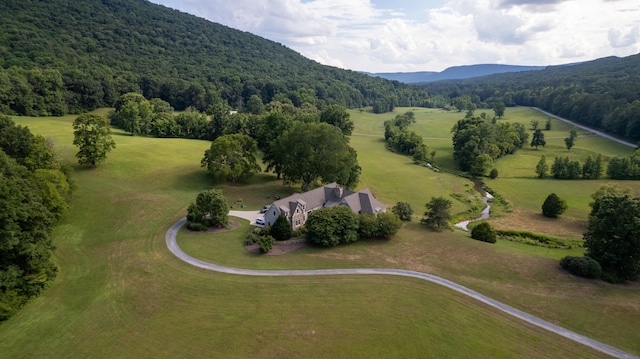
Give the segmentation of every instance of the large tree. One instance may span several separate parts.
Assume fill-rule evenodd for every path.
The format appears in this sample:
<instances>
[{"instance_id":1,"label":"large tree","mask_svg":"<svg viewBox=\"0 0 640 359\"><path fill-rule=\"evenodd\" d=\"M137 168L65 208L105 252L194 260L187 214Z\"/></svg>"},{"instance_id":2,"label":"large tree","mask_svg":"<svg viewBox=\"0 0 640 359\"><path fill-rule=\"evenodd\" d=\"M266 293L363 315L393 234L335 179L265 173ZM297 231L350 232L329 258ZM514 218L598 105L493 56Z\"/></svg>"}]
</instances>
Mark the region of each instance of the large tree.
<instances>
[{"instance_id":1,"label":"large tree","mask_svg":"<svg viewBox=\"0 0 640 359\"><path fill-rule=\"evenodd\" d=\"M350 120L350 116L344 107L336 104L333 104L326 107L321 111L320 116L320 121L330 124L340 129L345 136L350 136L354 127L354 123Z\"/></svg>"},{"instance_id":2,"label":"large tree","mask_svg":"<svg viewBox=\"0 0 640 359\"><path fill-rule=\"evenodd\" d=\"M304 190L309 190L311 184L317 181L325 183L337 182L347 188L352 188L357 185L361 169L358 164L355 150L349 146L347 139L339 129L326 123L312 123L296 122L290 129L281 134L273 144L273 152L275 167L281 170L285 180L291 182L302 182Z\"/></svg>"},{"instance_id":3,"label":"large tree","mask_svg":"<svg viewBox=\"0 0 640 359\"><path fill-rule=\"evenodd\" d=\"M200 166L206 167L216 180L228 181L235 182L240 179L245 179L249 178L260 171L260 167L257 163L256 157L257 147L256 141L246 135L238 134L220 136L212 142L210 149L206 150Z\"/></svg>"},{"instance_id":4,"label":"large tree","mask_svg":"<svg viewBox=\"0 0 640 359\"><path fill-rule=\"evenodd\" d=\"M431 228L437 230L446 229L450 228L450 223L451 217L450 210L452 205L451 201L442 197L432 197L431 201L426 204L427 211L423 214L426 216L421 219L421 223L425 224Z\"/></svg>"},{"instance_id":5,"label":"large tree","mask_svg":"<svg viewBox=\"0 0 640 359\"><path fill-rule=\"evenodd\" d=\"M221 191L214 189L201 192L197 195L196 200L188 207L187 222L188 228L196 230L206 230L210 227L214 226L219 227L229 227L229 222L228 215L229 211L229 207L226 199Z\"/></svg>"},{"instance_id":6,"label":"large tree","mask_svg":"<svg viewBox=\"0 0 640 359\"><path fill-rule=\"evenodd\" d=\"M634 280L640 275L640 198L633 198L628 195L606 194L602 197L595 200L589 218L587 231L584 237L587 250L586 255L598 261L605 271L610 272L624 280Z\"/></svg>"},{"instance_id":7,"label":"large tree","mask_svg":"<svg viewBox=\"0 0 640 359\"><path fill-rule=\"evenodd\" d=\"M108 152L115 148L115 143L112 139L111 134L111 127L108 120L104 117L92 114L85 113L77 117L73 123L74 133L74 137L73 144L79 147L79 151L76 156L80 165L89 165L94 168L97 163L101 162L105 160Z\"/></svg>"}]
</instances>

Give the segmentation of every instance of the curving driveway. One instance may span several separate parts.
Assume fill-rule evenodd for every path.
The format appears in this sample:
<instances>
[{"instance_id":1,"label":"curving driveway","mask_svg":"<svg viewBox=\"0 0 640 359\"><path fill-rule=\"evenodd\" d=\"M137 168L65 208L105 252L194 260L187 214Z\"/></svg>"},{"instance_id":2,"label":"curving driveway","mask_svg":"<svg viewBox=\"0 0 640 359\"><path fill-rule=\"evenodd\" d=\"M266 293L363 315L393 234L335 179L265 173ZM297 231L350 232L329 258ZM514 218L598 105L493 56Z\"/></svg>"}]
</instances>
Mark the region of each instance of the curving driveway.
<instances>
[{"instance_id":1,"label":"curving driveway","mask_svg":"<svg viewBox=\"0 0 640 359\"><path fill-rule=\"evenodd\" d=\"M409 270L377 268L305 270L257 270L226 267L202 261L192 257L181 250L177 244L176 237L178 231L187 222L185 217L171 226L166 234L166 243L169 250L177 257L185 262L197 267L224 273L253 276L309 276L332 275L393 275L423 279L441 285L478 300L504 312L532 324L555 333L609 355L619 358L640 359L635 356L600 342L548 322L510 306L490 298L468 288L437 276ZM231 211L235 212L245 212L243 211Z\"/></svg>"}]
</instances>

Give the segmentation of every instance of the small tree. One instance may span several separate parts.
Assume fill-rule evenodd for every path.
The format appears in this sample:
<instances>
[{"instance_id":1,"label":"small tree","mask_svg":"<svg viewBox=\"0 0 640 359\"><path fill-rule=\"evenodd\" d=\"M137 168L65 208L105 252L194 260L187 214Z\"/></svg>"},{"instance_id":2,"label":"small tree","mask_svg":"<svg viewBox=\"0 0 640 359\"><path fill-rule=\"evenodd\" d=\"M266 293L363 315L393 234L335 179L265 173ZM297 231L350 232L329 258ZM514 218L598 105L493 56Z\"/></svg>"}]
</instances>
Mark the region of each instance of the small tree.
<instances>
[{"instance_id":1,"label":"small tree","mask_svg":"<svg viewBox=\"0 0 640 359\"><path fill-rule=\"evenodd\" d=\"M570 149L574 146L576 138L577 138L577 131L574 129L573 128L570 132L570 133L569 137L565 138L564 141L567 148L570 152Z\"/></svg>"},{"instance_id":2,"label":"small tree","mask_svg":"<svg viewBox=\"0 0 640 359\"><path fill-rule=\"evenodd\" d=\"M289 239L292 235L292 229L291 224L287 218L284 213L281 213L272 226L271 225L270 232L271 236L276 240L280 241Z\"/></svg>"},{"instance_id":3,"label":"small tree","mask_svg":"<svg viewBox=\"0 0 640 359\"><path fill-rule=\"evenodd\" d=\"M474 239L490 243L495 243L497 239L497 234L494 228L487 222L481 222L472 229L471 233L471 237Z\"/></svg>"},{"instance_id":4,"label":"small tree","mask_svg":"<svg viewBox=\"0 0 640 359\"><path fill-rule=\"evenodd\" d=\"M565 212L568 207L565 200L558 197L555 193L551 193L545 200L542 206L542 213L545 217L556 218L560 215Z\"/></svg>"},{"instance_id":5,"label":"small tree","mask_svg":"<svg viewBox=\"0 0 640 359\"><path fill-rule=\"evenodd\" d=\"M76 156L80 165L89 165L96 168L96 164L105 160L108 152L115 148L115 143L111 137L111 128L108 120L104 117L86 113L76 118L73 124L74 134L73 144L79 147L79 151Z\"/></svg>"},{"instance_id":6,"label":"small tree","mask_svg":"<svg viewBox=\"0 0 640 359\"><path fill-rule=\"evenodd\" d=\"M503 115L504 117L505 110L505 106L504 102L500 101L498 101L494 103L494 106L493 109L496 117L501 118Z\"/></svg>"},{"instance_id":7,"label":"small tree","mask_svg":"<svg viewBox=\"0 0 640 359\"><path fill-rule=\"evenodd\" d=\"M549 170L549 166L546 162L546 157L544 154L536 166L536 173L538 177L539 178L545 178Z\"/></svg>"},{"instance_id":8,"label":"small tree","mask_svg":"<svg viewBox=\"0 0 640 359\"><path fill-rule=\"evenodd\" d=\"M535 131L537 131L538 130L539 122L538 120L532 120L530 121L531 127L531 129Z\"/></svg>"},{"instance_id":9,"label":"small tree","mask_svg":"<svg viewBox=\"0 0 640 359\"><path fill-rule=\"evenodd\" d=\"M551 118L548 118L545 124L545 130L549 131L550 129L551 131L552 121L551 123Z\"/></svg>"},{"instance_id":10,"label":"small tree","mask_svg":"<svg viewBox=\"0 0 640 359\"><path fill-rule=\"evenodd\" d=\"M432 197L431 201L426 204L427 211L423 214L426 216L421 219L421 223L425 224L431 228L437 230L446 229L450 228L450 223L451 217L450 210L452 205L451 201L442 197Z\"/></svg>"},{"instance_id":11,"label":"small tree","mask_svg":"<svg viewBox=\"0 0 640 359\"><path fill-rule=\"evenodd\" d=\"M397 202L395 206L391 209L392 213L394 213L403 221L411 221L412 219L413 210L411 206L408 202Z\"/></svg>"},{"instance_id":12,"label":"small tree","mask_svg":"<svg viewBox=\"0 0 640 359\"><path fill-rule=\"evenodd\" d=\"M382 213L378 213L377 217L377 223L378 231L377 236L379 237L388 238L396 234L402 226L402 222L398 215L391 213L384 212Z\"/></svg>"},{"instance_id":13,"label":"small tree","mask_svg":"<svg viewBox=\"0 0 640 359\"><path fill-rule=\"evenodd\" d=\"M493 168L490 172L489 177L492 179L494 179L498 177L499 173L497 169L495 168Z\"/></svg>"},{"instance_id":14,"label":"small tree","mask_svg":"<svg viewBox=\"0 0 640 359\"><path fill-rule=\"evenodd\" d=\"M536 129L534 132L530 146L535 148L537 151L539 145L544 147L546 145L546 141L544 137L544 133L540 129Z\"/></svg>"},{"instance_id":15,"label":"small tree","mask_svg":"<svg viewBox=\"0 0 640 359\"><path fill-rule=\"evenodd\" d=\"M200 192L196 198L196 201L189 206L187 217L187 227L194 230L206 230L210 227L214 226L221 227L228 227L230 223L228 217L229 207L226 200L221 191L214 189Z\"/></svg>"}]
</instances>

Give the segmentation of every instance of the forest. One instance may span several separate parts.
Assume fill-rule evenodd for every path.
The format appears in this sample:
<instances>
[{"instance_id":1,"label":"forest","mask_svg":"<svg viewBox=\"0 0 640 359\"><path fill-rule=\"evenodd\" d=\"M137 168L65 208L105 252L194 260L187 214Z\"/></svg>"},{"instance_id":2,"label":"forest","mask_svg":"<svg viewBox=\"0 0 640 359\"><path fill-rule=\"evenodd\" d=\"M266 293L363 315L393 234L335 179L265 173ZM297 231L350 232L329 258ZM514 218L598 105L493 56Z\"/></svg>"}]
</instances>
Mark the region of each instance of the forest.
<instances>
[{"instance_id":1,"label":"forest","mask_svg":"<svg viewBox=\"0 0 640 359\"><path fill-rule=\"evenodd\" d=\"M111 107L123 93L140 92L147 98L159 98L170 103L177 111L192 107L202 112L222 102L241 111L250 97L257 94L264 103L287 98L297 107L306 102L321 108L331 103L352 109L377 103L380 111L392 110L394 106L430 106L428 93L420 88L319 64L280 44L200 18L141 0L86 1L72 0L37 1L33 0L0 2L0 13L13 15L0 18L0 113L16 115L58 115L89 111L99 107Z\"/></svg>"},{"instance_id":2,"label":"forest","mask_svg":"<svg viewBox=\"0 0 640 359\"><path fill-rule=\"evenodd\" d=\"M562 66L551 66L541 70L495 75L471 79L434 82L422 85L435 98L448 98L451 105L459 110L468 110L472 107L491 108L500 103L508 106L534 106L584 125L604 131L635 142L640 141L640 68L640 54L622 58L610 57L582 63Z\"/></svg>"}]
</instances>

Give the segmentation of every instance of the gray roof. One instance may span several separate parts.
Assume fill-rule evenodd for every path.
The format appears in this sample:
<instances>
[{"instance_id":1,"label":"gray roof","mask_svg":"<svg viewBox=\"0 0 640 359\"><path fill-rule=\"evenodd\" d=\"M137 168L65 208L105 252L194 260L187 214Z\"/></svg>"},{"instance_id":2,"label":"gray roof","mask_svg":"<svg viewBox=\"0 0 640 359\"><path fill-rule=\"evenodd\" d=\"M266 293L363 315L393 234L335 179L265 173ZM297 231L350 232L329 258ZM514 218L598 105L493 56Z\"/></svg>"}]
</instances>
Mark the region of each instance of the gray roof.
<instances>
[{"instance_id":1,"label":"gray roof","mask_svg":"<svg viewBox=\"0 0 640 359\"><path fill-rule=\"evenodd\" d=\"M288 197L275 201L274 205L283 210L289 210L292 214L299 203L303 205L309 210L320 207L331 207L343 204L347 205L354 213L365 213L374 214L386 210L386 206L376 199L369 189L364 189L358 192L342 189L336 182L302 193L296 193Z\"/></svg>"}]
</instances>

